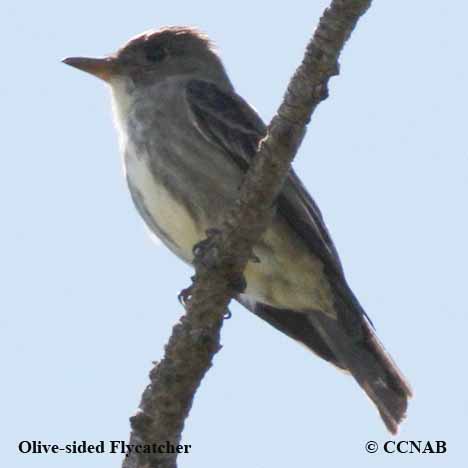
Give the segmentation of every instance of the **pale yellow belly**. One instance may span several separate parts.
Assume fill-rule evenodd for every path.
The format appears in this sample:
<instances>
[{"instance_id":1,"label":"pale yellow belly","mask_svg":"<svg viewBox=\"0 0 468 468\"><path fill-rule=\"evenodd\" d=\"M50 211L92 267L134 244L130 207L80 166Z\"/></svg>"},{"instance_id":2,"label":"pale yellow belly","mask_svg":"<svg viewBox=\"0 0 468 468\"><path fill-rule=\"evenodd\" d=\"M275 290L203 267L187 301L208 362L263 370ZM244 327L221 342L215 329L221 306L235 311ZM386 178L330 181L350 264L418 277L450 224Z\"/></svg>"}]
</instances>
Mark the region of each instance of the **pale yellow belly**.
<instances>
[{"instance_id":1,"label":"pale yellow belly","mask_svg":"<svg viewBox=\"0 0 468 468\"><path fill-rule=\"evenodd\" d=\"M249 262L245 271L247 286L246 294L254 296L258 300L273 306L298 310L319 310L335 318L333 299L333 292L326 276L323 271L323 265L321 261L310 253L285 222L277 219L264 235L260 243L254 247L254 254L260 258L260 263Z\"/></svg>"},{"instance_id":2,"label":"pale yellow belly","mask_svg":"<svg viewBox=\"0 0 468 468\"><path fill-rule=\"evenodd\" d=\"M277 307L304 310L318 309L329 315L334 316L332 293L320 260L313 256L284 221L277 219L262 237L262 241L254 248L254 254L259 258L260 262L249 262L245 271L247 286L246 294L261 302ZM194 245L206 238L206 229L213 227L204 222L203 226L197 223L183 204L178 203L162 184L156 184L143 158L134 158L126 161L127 176L143 197L146 210L156 225L168 235L173 243L177 246L176 253L187 262L191 262L193 258L192 250Z\"/></svg>"}]
</instances>

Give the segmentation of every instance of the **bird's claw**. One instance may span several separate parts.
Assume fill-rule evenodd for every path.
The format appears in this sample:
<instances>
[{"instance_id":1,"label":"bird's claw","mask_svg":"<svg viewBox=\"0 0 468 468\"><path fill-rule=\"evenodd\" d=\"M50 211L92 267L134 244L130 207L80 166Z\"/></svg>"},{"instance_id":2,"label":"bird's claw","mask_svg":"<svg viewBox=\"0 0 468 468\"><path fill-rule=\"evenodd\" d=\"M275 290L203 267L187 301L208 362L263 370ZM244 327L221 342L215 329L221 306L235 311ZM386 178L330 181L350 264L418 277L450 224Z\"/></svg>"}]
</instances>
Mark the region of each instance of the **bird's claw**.
<instances>
[{"instance_id":1,"label":"bird's claw","mask_svg":"<svg viewBox=\"0 0 468 468\"><path fill-rule=\"evenodd\" d=\"M180 304L185 308L192 295L193 285L192 286L182 289L177 296ZM232 316L232 314L230 310L226 309L225 313L223 315L224 320L229 320Z\"/></svg>"},{"instance_id":2,"label":"bird's claw","mask_svg":"<svg viewBox=\"0 0 468 468\"><path fill-rule=\"evenodd\" d=\"M180 304L185 308L187 305L192 295L193 285L190 286L181 290L177 296Z\"/></svg>"}]
</instances>

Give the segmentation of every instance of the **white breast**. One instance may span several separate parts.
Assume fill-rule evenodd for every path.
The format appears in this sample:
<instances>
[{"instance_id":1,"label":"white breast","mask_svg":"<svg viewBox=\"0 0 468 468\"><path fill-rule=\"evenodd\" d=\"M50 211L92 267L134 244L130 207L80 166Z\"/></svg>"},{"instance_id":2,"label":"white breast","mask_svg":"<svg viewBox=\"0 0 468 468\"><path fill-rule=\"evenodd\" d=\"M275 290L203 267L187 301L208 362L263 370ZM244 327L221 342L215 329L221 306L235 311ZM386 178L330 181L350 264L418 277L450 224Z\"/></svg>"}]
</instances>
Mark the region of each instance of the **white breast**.
<instances>
[{"instance_id":1,"label":"white breast","mask_svg":"<svg viewBox=\"0 0 468 468\"><path fill-rule=\"evenodd\" d=\"M132 85L131 81L120 77L114 77L110 83L112 100L112 106L114 121L118 134L121 151L123 151L127 142L126 122L130 111L134 102L133 94L129 92L133 85Z\"/></svg>"},{"instance_id":2,"label":"white breast","mask_svg":"<svg viewBox=\"0 0 468 468\"><path fill-rule=\"evenodd\" d=\"M143 198L139 201L144 204L144 209L151 218L152 223L165 233L177 247L176 253L186 261L191 261L193 256L192 253L193 246L203 238L203 233L196 224L184 206L176 201L170 192L161 184L156 182L148 166L146 155L138 155L132 150L131 143L127 146L125 162L126 175L130 184L138 189L139 195ZM147 223L149 228L152 229L151 225Z\"/></svg>"},{"instance_id":3,"label":"white breast","mask_svg":"<svg viewBox=\"0 0 468 468\"><path fill-rule=\"evenodd\" d=\"M135 97L127 91L132 87L128 82L118 79L112 83L112 94L115 123L118 130L121 150L124 157L124 171L129 184L138 190L140 208L151 218L151 222L146 223L153 233L158 235L154 226L163 231L176 247L175 252L186 261L190 262L193 256L192 249L195 244L204 238L204 233L196 224L185 207L176 201L170 192L161 183L157 183L151 172L148 162L151 158L140 145L138 150L127 133L127 122L131 115ZM132 134L139 131L136 119L132 119Z\"/></svg>"}]
</instances>

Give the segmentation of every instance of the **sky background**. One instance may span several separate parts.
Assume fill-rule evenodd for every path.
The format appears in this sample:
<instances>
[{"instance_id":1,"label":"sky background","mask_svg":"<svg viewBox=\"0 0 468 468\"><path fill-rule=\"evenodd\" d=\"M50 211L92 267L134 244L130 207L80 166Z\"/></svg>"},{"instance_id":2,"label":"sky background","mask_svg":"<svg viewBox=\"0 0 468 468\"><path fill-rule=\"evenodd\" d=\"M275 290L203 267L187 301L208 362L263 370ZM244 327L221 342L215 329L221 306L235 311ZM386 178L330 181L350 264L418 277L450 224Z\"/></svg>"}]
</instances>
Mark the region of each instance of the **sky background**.
<instances>
[{"instance_id":1,"label":"sky background","mask_svg":"<svg viewBox=\"0 0 468 468\"><path fill-rule=\"evenodd\" d=\"M460 467L466 459L466 422L468 415L468 380L466 367L468 195L466 16L468 8L462 1L376 1L355 30L341 57L341 74L330 82L330 97L317 108L294 165L321 208L342 259L349 282L376 326L379 336L413 386L415 394L397 440L446 440L448 452L442 455L366 453L364 443L392 440L373 406L356 383L240 307L232 306L233 316L222 328L222 348L197 395L182 438L193 450L178 459L181 468L247 468L339 466L349 462L354 466L410 467L431 466ZM64 56L109 54L136 33L166 25L197 25L216 42L236 89L269 122L280 102L286 86L328 1L256 2L171 1L82 2L46 2L4 1L0 7L2 71L0 83L2 141L0 183L2 226L0 233L0 280L1 452L4 466L41 468L95 466L104 468L120 466L121 455L22 455L16 447L22 439L61 444L84 440L91 442L129 439L129 417L135 412L153 361L159 359L173 326L182 313L176 294L190 283L191 270L148 236L127 194L109 102L109 93L101 81L59 63Z\"/></svg>"}]
</instances>

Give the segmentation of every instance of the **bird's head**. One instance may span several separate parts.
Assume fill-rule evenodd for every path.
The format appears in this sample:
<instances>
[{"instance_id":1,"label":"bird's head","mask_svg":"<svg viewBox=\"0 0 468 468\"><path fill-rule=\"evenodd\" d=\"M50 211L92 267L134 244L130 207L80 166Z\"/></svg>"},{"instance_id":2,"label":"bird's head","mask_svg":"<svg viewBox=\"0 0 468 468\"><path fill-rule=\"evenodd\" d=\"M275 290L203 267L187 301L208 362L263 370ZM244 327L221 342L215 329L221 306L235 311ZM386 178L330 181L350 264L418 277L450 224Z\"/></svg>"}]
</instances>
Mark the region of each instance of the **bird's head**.
<instances>
[{"instance_id":1,"label":"bird's head","mask_svg":"<svg viewBox=\"0 0 468 468\"><path fill-rule=\"evenodd\" d=\"M129 78L136 84L140 85L151 84L175 76L188 75L201 79L207 79L216 81L227 79L224 68L215 50L213 45L205 35L196 29L188 27L167 27L159 30L145 32L131 39L114 54L102 58L72 57L64 59L64 63L94 75L111 84L115 78Z\"/></svg>"}]
</instances>

